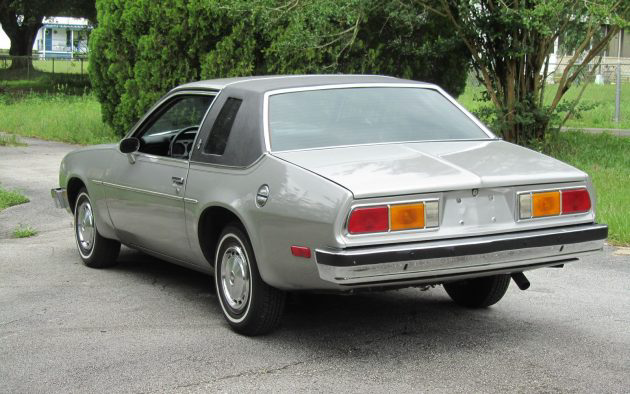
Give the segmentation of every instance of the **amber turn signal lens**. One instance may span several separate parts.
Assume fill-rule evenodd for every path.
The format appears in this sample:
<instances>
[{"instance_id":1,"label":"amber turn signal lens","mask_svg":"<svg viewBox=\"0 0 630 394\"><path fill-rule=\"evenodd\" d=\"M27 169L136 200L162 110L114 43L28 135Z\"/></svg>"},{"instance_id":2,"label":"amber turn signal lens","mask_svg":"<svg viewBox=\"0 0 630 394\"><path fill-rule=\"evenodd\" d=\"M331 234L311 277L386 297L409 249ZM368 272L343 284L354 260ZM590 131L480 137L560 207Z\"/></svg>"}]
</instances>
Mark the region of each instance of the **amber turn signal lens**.
<instances>
[{"instance_id":1,"label":"amber turn signal lens","mask_svg":"<svg viewBox=\"0 0 630 394\"><path fill-rule=\"evenodd\" d=\"M390 207L391 223L391 231L400 230L424 228L424 203L418 203L416 204L411 204L393 205Z\"/></svg>"},{"instance_id":2,"label":"amber turn signal lens","mask_svg":"<svg viewBox=\"0 0 630 394\"><path fill-rule=\"evenodd\" d=\"M560 191L553 191L549 192L533 193L532 196L532 216L535 217L550 216L559 215L561 211L560 195Z\"/></svg>"}]
</instances>

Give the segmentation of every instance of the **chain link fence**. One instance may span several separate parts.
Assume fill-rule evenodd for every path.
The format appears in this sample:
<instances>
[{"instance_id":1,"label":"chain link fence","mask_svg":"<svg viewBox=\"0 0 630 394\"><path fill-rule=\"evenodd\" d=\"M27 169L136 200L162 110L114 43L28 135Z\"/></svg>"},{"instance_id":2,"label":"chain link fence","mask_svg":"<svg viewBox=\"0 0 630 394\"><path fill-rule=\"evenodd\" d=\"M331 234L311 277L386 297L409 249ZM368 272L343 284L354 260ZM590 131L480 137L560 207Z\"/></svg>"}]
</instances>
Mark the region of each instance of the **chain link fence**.
<instances>
[{"instance_id":1,"label":"chain link fence","mask_svg":"<svg viewBox=\"0 0 630 394\"><path fill-rule=\"evenodd\" d=\"M5 79L22 79L27 80L36 79L45 74L50 75L62 74L69 75L87 75L89 63L87 57L83 55L65 58L46 58L39 56L12 56L4 54L0 54L0 80Z\"/></svg>"}]
</instances>

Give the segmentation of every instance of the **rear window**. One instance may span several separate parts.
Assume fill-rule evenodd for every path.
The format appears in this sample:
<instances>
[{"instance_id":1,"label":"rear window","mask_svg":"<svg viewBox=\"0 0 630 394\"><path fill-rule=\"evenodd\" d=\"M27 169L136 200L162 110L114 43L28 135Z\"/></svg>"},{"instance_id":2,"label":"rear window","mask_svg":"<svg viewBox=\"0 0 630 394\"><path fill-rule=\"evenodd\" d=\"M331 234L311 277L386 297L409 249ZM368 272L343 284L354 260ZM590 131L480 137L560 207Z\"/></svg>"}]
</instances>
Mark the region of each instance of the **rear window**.
<instances>
[{"instance_id":1,"label":"rear window","mask_svg":"<svg viewBox=\"0 0 630 394\"><path fill-rule=\"evenodd\" d=\"M269 97L269 130L272 150L276 151L362 144L397 142L464 139L488 139L487 134L468 117L437 90L422 88L388 87L366 88L340 88L275 94Z\"/></svg>"}]
</instances>

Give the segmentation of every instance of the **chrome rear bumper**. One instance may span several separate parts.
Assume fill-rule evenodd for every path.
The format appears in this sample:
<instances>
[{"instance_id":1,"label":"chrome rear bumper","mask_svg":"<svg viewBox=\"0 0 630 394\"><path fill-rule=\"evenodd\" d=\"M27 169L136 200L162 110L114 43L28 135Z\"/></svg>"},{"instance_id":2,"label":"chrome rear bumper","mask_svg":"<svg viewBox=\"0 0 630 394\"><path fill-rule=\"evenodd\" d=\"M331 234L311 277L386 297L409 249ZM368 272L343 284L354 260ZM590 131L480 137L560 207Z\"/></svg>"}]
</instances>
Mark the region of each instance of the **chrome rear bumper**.
<instances>
[{"instance_id":1,"label":"chrome rear bumper","mask_svg":"<svg viewBox=\"0 0 630 394\"><path fill-rule=\"evenodd\" d=\"M67 192L65 188L54 188L56 189L51 189L51 195L54 202L56 208L64 208L70 211L70 207L67 195Z\"/></svg>"},{"instance_id":2,"label":"chrome rear bumper","mask_svg":"<svg viewBox=\"0 0 630 394\"><path fill-rule=\"evenodd\" d=\"M608 233L608 226L599 224L588 224L557 228L477 237L472 237L389 246L367 247L339 250L316 250L316 257L319 274L322 279L346 287L360 287L411 283L437 283L496 274L516 272L555 265L574 260L583 255L601 250Z\"/></svg>"}]
</instances>

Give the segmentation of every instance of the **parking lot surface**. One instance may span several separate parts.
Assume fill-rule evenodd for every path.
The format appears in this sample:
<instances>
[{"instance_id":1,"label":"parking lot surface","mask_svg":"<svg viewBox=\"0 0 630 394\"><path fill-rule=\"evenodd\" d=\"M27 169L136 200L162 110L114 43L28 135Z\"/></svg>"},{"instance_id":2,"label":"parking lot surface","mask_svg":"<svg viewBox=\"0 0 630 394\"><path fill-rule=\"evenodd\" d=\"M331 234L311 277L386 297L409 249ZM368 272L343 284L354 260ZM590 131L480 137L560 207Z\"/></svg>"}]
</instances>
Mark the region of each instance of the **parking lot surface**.
<instances>
[{"instance_id":1,"label":"parking lot surface","mask_svg":"<svg viewBox=\"0 0 630 394\"><path fill-rule=\"evenodd\" d=\"M410 289L345 296L323 295L294 295L290 299L281 328L265 337L249 338L232 333L223 318L208 276L168 264L129 249L123 249L118 267L99 271L82 266L72 236L71 215L53 207L48 190L56 186L59 161L73 146L28 139L29 147L0 147L0 181L3 187L21 189L32 202L0 211L0 392L294 392L298 391L359 392L627 392L630 385L630 254L627 249L606 247L605 251L559 269L540 269L527 275L533 286L523 293L513 284L503 300L487 310L471 311L454 305L440 286L426 291ZM34 226L40 234L28 239L10 239L11 232L18 224Z\"/></svg>"}]
</instances>

